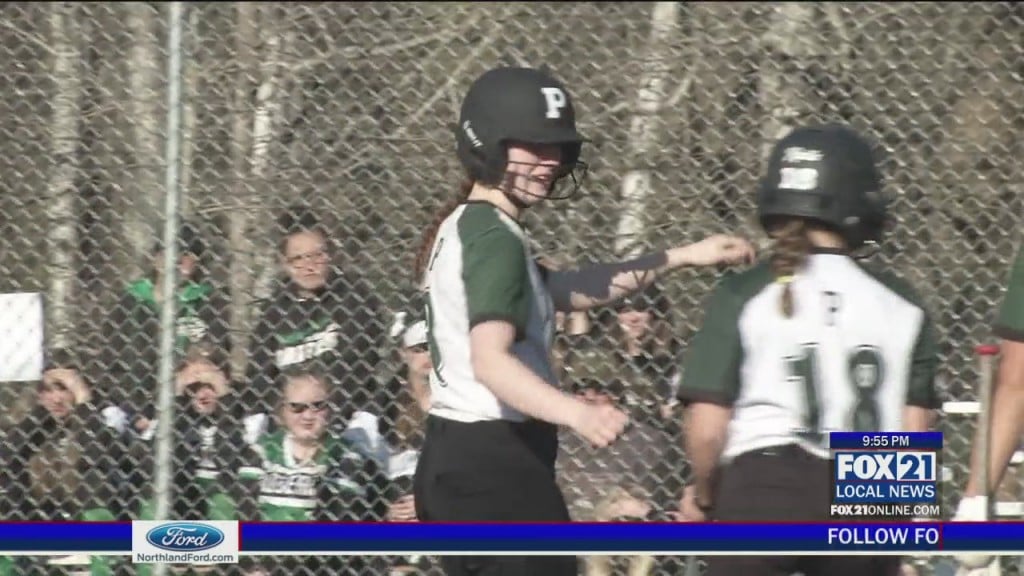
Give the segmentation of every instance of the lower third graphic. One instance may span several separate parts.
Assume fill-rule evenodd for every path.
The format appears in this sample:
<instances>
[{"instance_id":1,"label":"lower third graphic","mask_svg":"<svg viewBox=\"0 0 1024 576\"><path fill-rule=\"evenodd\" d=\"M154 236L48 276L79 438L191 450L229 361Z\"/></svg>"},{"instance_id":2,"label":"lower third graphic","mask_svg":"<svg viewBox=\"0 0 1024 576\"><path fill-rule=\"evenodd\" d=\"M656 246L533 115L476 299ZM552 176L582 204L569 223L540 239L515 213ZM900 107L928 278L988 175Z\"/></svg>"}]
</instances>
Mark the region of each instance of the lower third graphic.
<instances>
[{"instance_id":1,"label":"lower third graphic","mask_svg":"<svg viewBox=\"0 0 1024 576\"><path fill-rule=\"evenodd\" d=\"M238 564L239 541L237 521L190 522L186 521L132 521L132 563L167 564Z\"/></svg>"}]
</instances>

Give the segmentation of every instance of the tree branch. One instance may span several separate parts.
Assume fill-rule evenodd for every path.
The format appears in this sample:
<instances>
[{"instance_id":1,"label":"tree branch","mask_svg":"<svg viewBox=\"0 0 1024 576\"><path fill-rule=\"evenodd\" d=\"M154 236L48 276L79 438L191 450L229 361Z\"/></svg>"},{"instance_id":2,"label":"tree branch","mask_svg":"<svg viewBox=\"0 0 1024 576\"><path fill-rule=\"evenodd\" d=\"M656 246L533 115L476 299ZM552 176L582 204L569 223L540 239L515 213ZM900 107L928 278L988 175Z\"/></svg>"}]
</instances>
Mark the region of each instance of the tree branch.
<instances>
[{"instance_id":1,"label":"tree branch","mask_svg":"<svg viewBox=\"0 0 1024 576\"><path fill-rule=\"evenodd\" d=\"M369 49L362 46L344 46L314 58L296 62L280 62L276 64L291 69L294 74L300 74L319 65L336 61L340 59L349 60L360 58L372 58L389 57L401 52L439 41L447 41L462 34L466 29L472 29L481 19L480 14L475 16L461 26L453 27L433 33L388 45L373 47Z\"/></svg>"},{"instance_id":2,"label":"tree branch","mask_svg":"<svg viewBox=\"0 0 1024 576\"><path fill-rule=\"evenodd\" d=\"M675 90L667 100L665 106L667 108L674 108L682 98L686 96L689 92L693 82L693 76L690 72L680 83Z\"/></svg>"},{"instance_id":3,"label":"tree branch","mask_svg":"<svg viewBox=\"0 0 1024 576\"><path fill-rule=\"evenodd\" d=\"M443 85L439 88L413 112L407 116L405 120L389 138L402 138L408 131L408 127L417 123L422 116L441 98L447 93L464 74L467 68L476 64L484 50L494 43L500 35L497 29L500 23L496 20L492 30L482 36L481 40L470 54L466 55L455 69L449 73ZM351 175L359 168L372 160L372 156L363 156L346 169L347 174ZM344 140L352 130L347 130L339 140Z\"/></svg>"},{"instance_id":4,"label":"tree branch","mask_svg":"<svg viewBox=\"0 0 1024 576\"><path fill-rule=\"evenodd\" d=\"M45 40L37 36L28 33L14 25L11 20L5 19L0 19L0 25L25 40L46 51L48 57L55 57L55 51L51 45Z\"/></svg>"},{"instance_id":5,"label":"tree branch","mask_svg":"<svg viewBox=\"0 0 1024 576\"><path fill-rule=\"evenodd\" d=\"M840 48L839 53L846 58L850 58L853 54L853 50L849 32L844 20L840 12L837 4L829 3L825 3L823 6L826 17L830 24L835 30L840 41Z\"/></svg>"}]
</instances>

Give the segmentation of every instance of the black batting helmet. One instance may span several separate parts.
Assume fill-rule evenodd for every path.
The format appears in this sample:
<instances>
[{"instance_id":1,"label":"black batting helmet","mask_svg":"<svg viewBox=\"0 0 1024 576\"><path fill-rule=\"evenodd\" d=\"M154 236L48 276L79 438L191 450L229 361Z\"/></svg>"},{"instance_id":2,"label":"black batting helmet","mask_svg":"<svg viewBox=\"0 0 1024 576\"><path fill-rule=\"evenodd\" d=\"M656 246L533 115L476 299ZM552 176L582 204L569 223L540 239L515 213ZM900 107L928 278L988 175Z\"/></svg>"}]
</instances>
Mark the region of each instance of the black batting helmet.
<instances>
[{"instance_id":1,"label":"black batting helmet","mask_svg":"<svg viewBox=\"0 0 1024 576\"><path fill-rule=\"evenodd\" d=\"M888 203L882 192L882 178L869 142L852 128L836 124L824 124L797 128L776 143L769 157L766 174L761 183L758 198L758 212L761 225L768 231L776 218L791 216L807 218L837 231L854 251L868 242L879 242L887 219Z\"/></svg>"},{"instance_id":2,"label":"black batting helmet","mask_svg":"<svg viewBox=\"0 0 1024 576\"><path fill-rule=\"evenodd\" d=\"M458 125L456 129L457 155L471 179L487 185L498 186L504 179L508 162L507 147L509 142L562 145L562 152L560 178L572 174L577 189L586 167L579 161L582 145L585 140L577 130L573 99L561 82L543 70L521 67L498 67L485 72L473 82L462 103Z\"/></svg>"}]
</instances>

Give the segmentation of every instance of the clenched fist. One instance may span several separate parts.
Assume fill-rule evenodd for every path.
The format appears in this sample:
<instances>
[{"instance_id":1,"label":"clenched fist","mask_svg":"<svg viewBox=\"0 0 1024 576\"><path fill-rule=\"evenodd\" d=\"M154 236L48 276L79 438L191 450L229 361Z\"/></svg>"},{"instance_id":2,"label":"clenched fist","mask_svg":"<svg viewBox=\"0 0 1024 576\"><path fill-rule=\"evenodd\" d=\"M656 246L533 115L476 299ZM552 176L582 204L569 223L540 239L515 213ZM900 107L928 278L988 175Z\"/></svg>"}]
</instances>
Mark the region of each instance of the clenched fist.
<instances>
[{"instance_id":1,"label":"clenched fist","mask_svg":"<svg viewBox=\"0 0 1024 576\"><path fill-rule=\"evenodd\" d=\"M596 447L606 447L615 441L624 431L628 423L628 417L625 413L609 403L589 403L581 402L579 411L571 427L581 436Z\"/></svg>"}]
</instances>

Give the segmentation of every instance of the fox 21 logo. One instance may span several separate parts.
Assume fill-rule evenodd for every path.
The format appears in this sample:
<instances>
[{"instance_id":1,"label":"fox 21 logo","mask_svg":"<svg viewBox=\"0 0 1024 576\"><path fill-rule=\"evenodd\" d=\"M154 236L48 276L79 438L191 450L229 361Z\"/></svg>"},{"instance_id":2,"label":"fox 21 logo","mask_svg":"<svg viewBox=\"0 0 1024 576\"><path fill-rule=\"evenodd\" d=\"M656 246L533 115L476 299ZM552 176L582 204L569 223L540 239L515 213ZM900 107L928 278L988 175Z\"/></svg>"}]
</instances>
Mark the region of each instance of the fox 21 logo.
<instances>
[{"instance_id":1,"label":"fox 21 logo","mask_svg":"<svg viewBox=\"0 0 1024 576\"><path fill-rule=\"evenodd\" d=\"M889 452L841 452L835 454L835 472L837 481L905 481L936 482L936 454L932 452L891 451Z\"/></svg>"}]
</instances>

